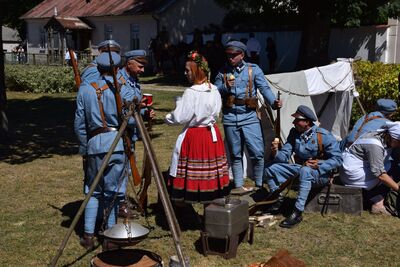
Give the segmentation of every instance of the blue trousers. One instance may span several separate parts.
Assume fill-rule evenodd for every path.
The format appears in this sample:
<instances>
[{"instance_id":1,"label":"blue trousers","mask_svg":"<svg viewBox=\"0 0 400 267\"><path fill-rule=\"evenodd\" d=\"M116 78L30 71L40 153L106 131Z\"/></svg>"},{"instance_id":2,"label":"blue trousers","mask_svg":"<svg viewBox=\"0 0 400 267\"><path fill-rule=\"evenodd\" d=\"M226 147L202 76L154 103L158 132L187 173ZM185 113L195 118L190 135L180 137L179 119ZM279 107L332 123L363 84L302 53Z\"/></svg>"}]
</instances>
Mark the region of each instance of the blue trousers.
<instances>
[{"instance_id":1,"label":"blue trousers","mask_svg":"<svg viewBox=\"0 0 400 267\"><path fill-rule=\"evenodd\" d=\"M246 145L251 160L253 165L253 175L256 186L262 186L262 181L264 165L264 144L263 135L260 122L237 126L233 125L224 125L225 136L227 140L229 147L231 159L231 164L235 185L235 187L239 187L244 184L243 177L243 169L242 158L244 145Z\"/></svg>"},{"instance_id":2,"label":"blue trousers","mask_svg":"<svg viewBox=\"0 0 400 267\"><path fill-rule=\"evenodd\" d=\"M108 216L107 223L107 228L108 228L115 224L118 210L118 205L121 199L125 197L127 178L126 158L124 152L116 152L111 155L109 163L104 172L103 176L96 187L85 209L85 216L84 229L85 233L91 234L95 232L95 226L100 207L105 209ZM87 174L84 186L85 194L87 194L104 158L105 154L101 154L99 155L89 155L87 163Z\"/></svg>"},{"instance_id":3,"label":"blue trousers","mask_svg":"<svg viewBox=\"0 0 400 267\"><path fill-rule=\"evenodd\" d=\"M289 178L298 175L300 184L299 185L299 190L295 206L299 211L304 211L305 206L310 190L313 185L319 185L321 186L327 184L329 179L329 174L322 175L320 176L318 171L302 165L297 164L281 163L274 163L266 166L264 174L265 174L266 183L267 183L271 191L278 189L279 185L284 182Z\"/></svg>"}]
</instances>

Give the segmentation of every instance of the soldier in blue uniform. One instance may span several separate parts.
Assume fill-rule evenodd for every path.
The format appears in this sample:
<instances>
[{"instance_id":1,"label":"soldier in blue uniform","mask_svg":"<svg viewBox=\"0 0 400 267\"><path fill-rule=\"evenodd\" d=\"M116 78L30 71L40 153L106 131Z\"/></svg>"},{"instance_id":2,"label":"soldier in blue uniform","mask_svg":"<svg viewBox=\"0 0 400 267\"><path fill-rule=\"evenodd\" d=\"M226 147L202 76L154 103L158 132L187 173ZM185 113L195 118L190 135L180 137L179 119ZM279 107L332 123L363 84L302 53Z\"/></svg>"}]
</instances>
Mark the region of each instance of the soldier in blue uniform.
<instances>
[{"instance_id":1,"label":"soldier in blue uniform","mask_svg":"<svg viewBox=\"0 0 400 267\"><path fill-rule=\"evenodd\" d=\"M363 116L359 119L358 119L349 135L340 142L340 146L342 151L347 147L349 147L359 137L363 134L367 132L375 131L383 126L387 121L391 121L390 119L393 113L397 110L397 106L396 102L391 99L378 99L376 103L377 111L375 111Z\"/></svg>"},{"instance_id":2,"label":"soldier in blue uniform","mask_svg":"<svg viewBox=\"0 0 400 267\"><path fill-rule=\"evenodd\" d=\"M126 61L125 66L119 70L117 78L121 86L121 96L123 100L128 102L132 101L136 97L140 103L144 99L139 81L139 77L144 73L145 66L148 62L147 58L146 51L142 50L133 50L125 53L125 57ZM155 117L155 113L153 109L148 110L146 106L143 104L143 108L141 109L141 113L144 119L152 119ZM130 132L131 132L133 142L137 141L138 137L137 129L133 127ZM134 124L129 125L134 127Z\"/></svg>"},{"instance_id":3,"label":"soldier in blue uniform","mask_svg":"<svg viewBox=\"0 0 400 267\"><path fill-rule=\"evenodd\" d=\"M116 103L112 78L112 72L108 52L103 52L96 59L96 64L101 78L95 82L82 84L77 95L77 106L74 124L74 129L79 141L79 153L87 158L87 162L86 177L84 183L84 188L85 194L87 194L103 160L117 134L117 130L119 125ZM110 159L108 166L104 172L102 179L96 188L85 209L84 221L84 233L80 243L87 249L92 249L94 245L95 224L99 206L108 209L107 228L116 223L116 211L118 207L119 199L124 196L126 188L127 176L126 168L127 159L125 154L122 140L120 140ZM121 59L117 53L111 52L115 66L119 64Z\"/></svg>"},{"instance_id":4,"label":"soldier in blue uniform","mask_svg":"<svg viewBox=\"0 0 400 267\"><path fill-rule=\"evenodd\" d=\"M96 60L94 60L84 68L81 74L81 82L90 84L91 82L95 82L100 79L100 74L97 68L97 65ZM106 40L98 44L98 50L100 53L108 51L108 50L110 46L110 50L116 52L116 53L120 53L120 46L116 41L112 40Z\"/></svg>"},{"instance_id":5,"label":"soldier in blue uniform","mask_svg":"<svg viewBox=\"0 0 400 267\"><path fill-rule=\"evenodd\" d=\"M257 187L262 187L262 180L264 164L264 143L262 130L260 122L256 112L257 100L257 89L263 95L265 102L275 109L281 107L281 101L276 100L275 96L270 88L262 71L256 64L248 63L243 60L246 49L246 45L238 41L231 41L226 44L226 50L225 50L229 65L223 68L216 76L215 83L223 99L223 121L225 136L228 144L231 157L230 161L235 184L235 187L243 191L247 190L243 185L243 172L242 159L244 144L246 146L253 164L253 172L255 183Z\"/></svg>"},{"instance_id":6,"label":"soldier in blue uniform","mask_svg":"<svg viewBox=\"0 0 400 267\"><path fill-rule=\"evenodd\" d=\"M342 161L339 145L334 136L328 131L313 124L317 119L311 109L301 104L292 116L296 119L293 122L294 126L291 130L288 136L287 141L278 152L278 143L274 141L271 147L271 152L274 157L273 161L265 167L265 179L271 191L272 192L278 189L279 185L291 177L298 175L300 183L298 194L294 209L290 216L281 222L280 226L286 228L291 228L302 221L302 215L308 195L311 189L312 185L324 185L328 183L330 172L341 165ZM295 163L291 164L287 163L294 152Z\"/></svg>"}]
</instances>

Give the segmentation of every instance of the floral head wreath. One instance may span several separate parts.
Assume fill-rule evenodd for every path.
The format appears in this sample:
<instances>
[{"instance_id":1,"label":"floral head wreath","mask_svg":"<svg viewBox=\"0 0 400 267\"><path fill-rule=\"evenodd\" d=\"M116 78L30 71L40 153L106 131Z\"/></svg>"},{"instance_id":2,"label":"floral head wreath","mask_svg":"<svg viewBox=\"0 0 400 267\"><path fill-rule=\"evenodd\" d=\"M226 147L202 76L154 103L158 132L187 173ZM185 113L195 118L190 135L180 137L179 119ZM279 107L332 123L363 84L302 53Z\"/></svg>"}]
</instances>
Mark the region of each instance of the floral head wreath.
<instances>
[{"instance_id":1,"label":"floral head wreath","mask_svg":"<svg viewBox=\"0 0 400 267\"><path fill-rule=\"evenodd\" d=\"M188 59L194 61L199 68L203 70L206 74L206 75L210 73L210 70L207 61L203 60L203 57L196 51L190 51L188 55Z\"/></svg>"}]
</instances>

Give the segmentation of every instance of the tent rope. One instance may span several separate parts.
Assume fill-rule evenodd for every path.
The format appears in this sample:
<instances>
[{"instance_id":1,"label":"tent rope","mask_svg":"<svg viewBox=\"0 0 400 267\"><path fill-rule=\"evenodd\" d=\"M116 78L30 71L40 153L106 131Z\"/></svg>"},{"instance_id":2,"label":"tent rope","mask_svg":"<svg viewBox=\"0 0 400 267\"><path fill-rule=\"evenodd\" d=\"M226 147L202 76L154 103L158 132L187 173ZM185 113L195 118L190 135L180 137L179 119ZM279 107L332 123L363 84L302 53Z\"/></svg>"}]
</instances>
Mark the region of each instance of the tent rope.
<instances>
[{"instance_id":1,"label":"tent rope","mask_svg":"<svg viewBox=\"0 0 400 267\"><path fill-rule=\"evenodd\" d=\"M280 91L284 92L290 95L293 95L302 97L306 97L313 96L310 94L301 94L293 92L289 89L284 88L279 85L279 84L272 81L265 76L265 77L270 84L275 88ZM350 68L350 72L349 70L344 77L335 85L333 86L327 81L325 76L319 68L317 66L317 69L322 77L323 81L328 85L330 89L328 91L334 90L336 93L337 89L336 90L337 86L341 84L352 72L352 68ZM352 87L351 86L351 85L344 89L346 90Z\"/></svg>"}]
</instances>

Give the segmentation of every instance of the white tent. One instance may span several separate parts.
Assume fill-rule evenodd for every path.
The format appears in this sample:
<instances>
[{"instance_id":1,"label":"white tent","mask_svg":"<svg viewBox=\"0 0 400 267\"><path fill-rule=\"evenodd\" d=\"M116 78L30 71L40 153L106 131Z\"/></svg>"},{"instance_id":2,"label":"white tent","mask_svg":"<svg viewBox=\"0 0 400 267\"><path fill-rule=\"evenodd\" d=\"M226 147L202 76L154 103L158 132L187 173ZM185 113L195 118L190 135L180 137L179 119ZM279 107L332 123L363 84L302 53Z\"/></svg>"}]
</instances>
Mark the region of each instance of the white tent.
<instances>
[{"instance_id":1,"label":"white tent","mask_svg":"<svg viewBox=\"0 0 400 267\"><path fill-rule=\"evenodd\" d=\"M295 72L267 75L265 76L275 94L280 92L283 105L280 111L281 117L281 138L285 141L292 126L293 117L291 116L296 110L299 105L305 105L313 109L319 120L320 126L332 132L336 137L339 140L347 135L350 122L352 104L355 88L353 74L350 60L345 59L336 63L324 66ZM267 110L262 108L266 116L263 116L263 124L266 136L270 135L270 130L266 129L271 126L268 122ZM262 102L263 98L259 94L260 104L264 107ZM273 121L276 116L276 111L272 111Z\"/></svg>"},{"instance_id":2,"label":"white tent","mask_svg":"<svg viewBox=\"0 0 400 267\"><path fill-rule=\"evenodd\" d=\"M299 105L305 105L313 109L319 120L319 125L324 128L332 132L339 141L346 136L349 128L353 98L355 91L355 86L351 63L353 59L340 59L338 62L324 66L295 72L265 75L275 95L280 92L283 105L280 111L281 121L281 137L284 143L290 130L293 126L292 121L295 119L290 115L294 113ZM276 116L276 111L268 111L263 102L263 98L259 92L259 104L262 108L261 109L265 143L266 161L268 161L270 152L270 145L276 134L272 130L271 122L275 120ZM251 162L244 160L244 174L251 178L251 174L246 167Z\"/></svg>"}]
</instances>

